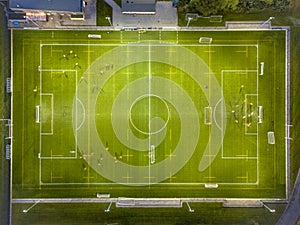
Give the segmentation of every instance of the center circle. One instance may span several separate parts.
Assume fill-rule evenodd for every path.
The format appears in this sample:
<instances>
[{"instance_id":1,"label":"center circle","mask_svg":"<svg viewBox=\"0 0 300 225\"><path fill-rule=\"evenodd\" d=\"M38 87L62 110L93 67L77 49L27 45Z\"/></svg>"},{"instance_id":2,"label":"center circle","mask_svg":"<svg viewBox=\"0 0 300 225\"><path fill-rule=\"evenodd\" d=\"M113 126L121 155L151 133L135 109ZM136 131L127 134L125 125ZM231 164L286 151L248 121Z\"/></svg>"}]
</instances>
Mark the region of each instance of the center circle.
<instances>
[{"instance_id":1,"label":"center circle","mask_svg":"<svg viewBox=\"0 0 300 225\"><path fill-rule=\"evenodd\" d=\"M169 107L167 103L164 99L157 95L153 94L146 94L139 97L133 101L130 107L129 112L129 117L130 123L134 129L143 134L147 135L151 135L156 134L164 130L169 122L170 116L170 112ZM160 118L163 114L166 110L166 118L162 119ZM140 115L138 121L135 116L136 114ZM164 108L161 107L160 104L164 106Z\"/></svg>"}]
</instances>

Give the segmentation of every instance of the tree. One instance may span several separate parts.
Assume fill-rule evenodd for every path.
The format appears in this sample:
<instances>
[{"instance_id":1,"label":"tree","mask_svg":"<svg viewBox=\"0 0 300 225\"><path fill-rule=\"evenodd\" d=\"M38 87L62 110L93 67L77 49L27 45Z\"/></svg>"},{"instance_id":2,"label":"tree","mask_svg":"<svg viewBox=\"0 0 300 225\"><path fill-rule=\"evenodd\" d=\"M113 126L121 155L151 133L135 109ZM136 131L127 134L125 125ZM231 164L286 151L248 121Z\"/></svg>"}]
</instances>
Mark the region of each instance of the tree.
<instances>
[{"instance_id":1,"label":"tree","mask_svg":"<svg viewBox=\"0 0 300 225\"><path fill-rule=\"evenodd\" d=\"M179 0L178 6L178 13L197 13L203 16L207 16L211 15L222 14L228 12L248 12L260 10L267 8L272 8L277 11L284 11L290 8L290 0Z\"/></svg>"}]
</instances>

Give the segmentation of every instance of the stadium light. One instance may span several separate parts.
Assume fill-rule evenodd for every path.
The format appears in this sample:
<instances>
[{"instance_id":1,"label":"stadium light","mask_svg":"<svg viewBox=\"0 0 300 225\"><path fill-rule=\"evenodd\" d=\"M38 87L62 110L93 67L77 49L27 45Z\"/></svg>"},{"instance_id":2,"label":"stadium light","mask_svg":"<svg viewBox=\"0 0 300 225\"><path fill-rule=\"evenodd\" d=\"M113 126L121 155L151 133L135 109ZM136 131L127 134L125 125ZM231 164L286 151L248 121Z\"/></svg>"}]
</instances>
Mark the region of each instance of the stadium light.
<instances>
[{"instance_id":1,"label":"stadium light","mask_svg":"<svg viewBox=\"0 0 300 225\"><path fill-rule=\"evenodd\" d=\"M188 21L186 27L188 27L190 23L190 22L192 19L192 17L188 17Z\"/></svg>"},{"instance_id":2,"label":"stadium light","mask_svg":"<svg viewBox=\"0 0 300 225\"><path fill-rule=\"evenodd\" d=\"M276 18L274 17L269 17L269 19L265 21L265 22L260 25L260 27L262 27L266 24L270 22L272 20Z\"/></svg>"},{"instance_id":3,"label":"stadium light","mask_svg":"<svg viewBox=\"0 0 300 225\"><path fill-rule=\"evenodd\" d=\"M109 16L106 16L105 19L108 20L108 21L110 25L111 26L112 26L111 19Z\"/></svg>"},{"instance_id":4,"label":"stadium light","mask_svg":"<svg viewBox=\"0 0 300 225\"><path fill-rule=\"evenodd\" d=\"M111 201L107 208L103 211L107 213L110 212L110 208L112 204L112 201Z\"/></svg>"},{"instance_id":5,"label":"stadium light","mask_svg":"<svg viewBox=\"0 0 300 225\"><path fill-rule=\"evenodd\" d=\"M261 201L262 204L269 212L274 213L277 211L274 209L272 209L265 204Z\"/></svg>"},{"instance_id":6,"label":"stadium light","mask_svg":"<svg viewBox=\"0 0 300 225\"><path fill-rule=\"evenodd\" d=\"M35 206L41 201L39 200L37 201L32 205L28 208L23 210L22 212L25 213L27 213Z\"/></svg>"},{"instance_id":7,"label":"stadium light","mask_svg":"<svg viewBox=\"0 0 300 225\"><path fill-rule=\"evenodd\" d=\"M188 202L186 202L187 206L188 206L189 212L193 213L194 211L195 210L191 208Z\"/></svg>"}]
</instances>

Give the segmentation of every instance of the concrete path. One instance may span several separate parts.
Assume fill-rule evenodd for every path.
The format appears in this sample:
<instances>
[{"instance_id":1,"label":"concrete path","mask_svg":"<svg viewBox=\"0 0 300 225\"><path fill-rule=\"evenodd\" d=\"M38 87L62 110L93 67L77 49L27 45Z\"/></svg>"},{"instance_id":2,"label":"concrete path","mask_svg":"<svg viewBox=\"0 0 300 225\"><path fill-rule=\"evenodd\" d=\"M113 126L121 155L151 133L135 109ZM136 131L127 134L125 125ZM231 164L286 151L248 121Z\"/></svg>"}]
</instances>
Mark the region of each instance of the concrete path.
<instances>
[{"instance_id":1,"label":"concrete path","mask_svg":"<svg viewBox=\"0 0 300 225\"><path fill-rule=\"evenodd\" d=\"M122 14L122 11L119 5L118 5L112 0L105 0L106 3L112 7L113 11L112 22L114 27L120 29L118 28L127 27L151 28L172 27L177 27L178 22L177 13L177 9L172 6L172 2L169 1L157 2L156 9L156 15L126 15Z\"/></svg>"},{"instance_id":2,"label":"concrete path","mask_svg":"<svg viewBox=\"0 0 300 225\"><path fill-rule=\"evenodd\" d=\"M288 225L286 224L292 225L296 224L298 220L300 217L300 170L299 170L296 181L295 182L293 193L291 197L290 201L286 209L276 224L277 225Z\"/></svg>"}]
</instances>

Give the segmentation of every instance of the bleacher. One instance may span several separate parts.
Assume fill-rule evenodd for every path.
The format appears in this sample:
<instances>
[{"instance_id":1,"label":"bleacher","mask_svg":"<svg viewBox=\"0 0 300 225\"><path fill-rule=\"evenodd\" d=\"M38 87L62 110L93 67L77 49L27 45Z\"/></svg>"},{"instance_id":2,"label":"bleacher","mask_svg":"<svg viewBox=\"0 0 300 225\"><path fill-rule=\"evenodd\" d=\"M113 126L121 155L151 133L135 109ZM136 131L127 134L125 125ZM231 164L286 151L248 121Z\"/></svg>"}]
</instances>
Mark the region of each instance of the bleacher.
<instances>
[{"instance_id":1,"label":"bleacher","mask_svg":"<svg viewBox=\"0 0 300 225\"><path fill-rule=\"evenodd\" d=\"M11 145L7 144L6 147L6 159L9 160L11 159Z\"/></svg>"},{"instance_id":2,"label":"bleacher","mask_svg":"<svg viewBox=\"0 0 300 225\"><path fill-rule=\"evenodd\" d=\"M11 93L11 78L8 77L6 80L6 91L7 93Z\"/></svg>"}]
</instances>

